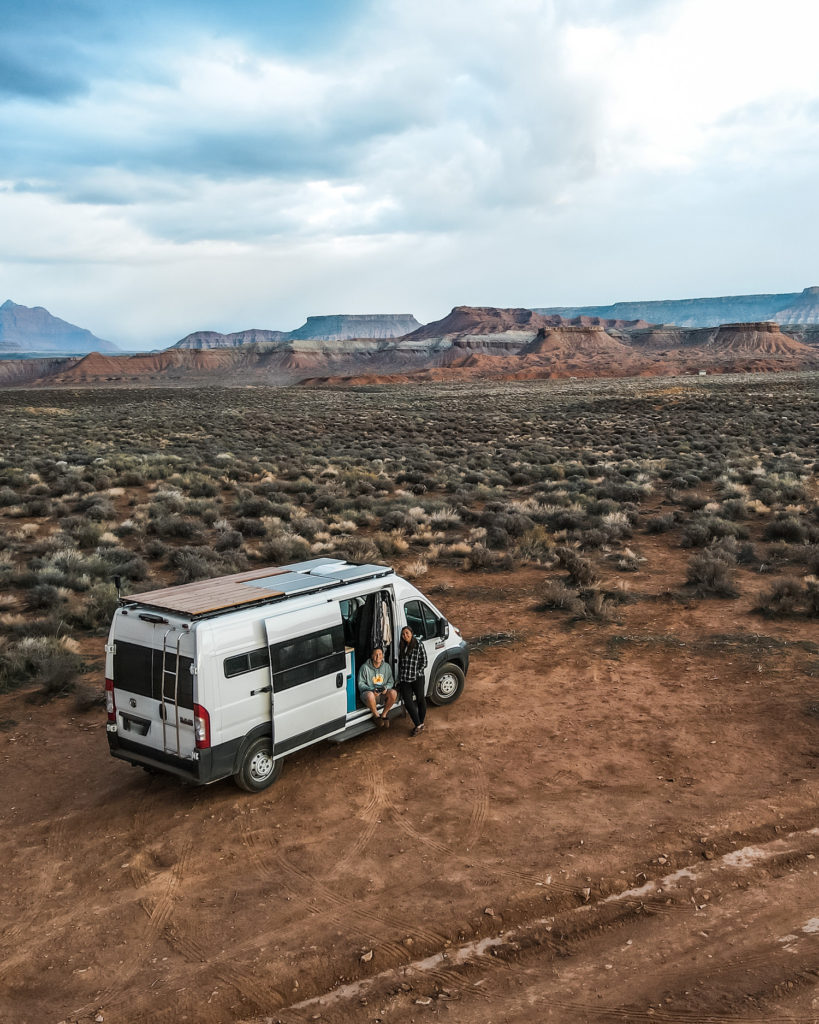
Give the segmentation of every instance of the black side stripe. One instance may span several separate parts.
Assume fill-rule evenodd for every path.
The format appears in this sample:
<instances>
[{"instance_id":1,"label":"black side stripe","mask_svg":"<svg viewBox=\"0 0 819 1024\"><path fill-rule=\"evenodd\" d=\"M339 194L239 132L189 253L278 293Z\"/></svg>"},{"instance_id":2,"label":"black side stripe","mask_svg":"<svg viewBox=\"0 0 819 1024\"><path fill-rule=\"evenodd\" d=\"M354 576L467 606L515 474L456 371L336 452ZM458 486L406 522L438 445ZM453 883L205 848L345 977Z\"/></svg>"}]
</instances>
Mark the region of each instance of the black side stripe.
<instances>
[{"instance_id":1,"label":"black side stripe","mask_svg":"<svg viewBox=\"0 0 819 1024\"><path fill-rule=\"evenodd\" d=\"M274 755L278 756L298 747L321 738L344 728L346 724L346 716L324 723L302 733L282 741L274 741Z\"/></svg>"}]
</instances>

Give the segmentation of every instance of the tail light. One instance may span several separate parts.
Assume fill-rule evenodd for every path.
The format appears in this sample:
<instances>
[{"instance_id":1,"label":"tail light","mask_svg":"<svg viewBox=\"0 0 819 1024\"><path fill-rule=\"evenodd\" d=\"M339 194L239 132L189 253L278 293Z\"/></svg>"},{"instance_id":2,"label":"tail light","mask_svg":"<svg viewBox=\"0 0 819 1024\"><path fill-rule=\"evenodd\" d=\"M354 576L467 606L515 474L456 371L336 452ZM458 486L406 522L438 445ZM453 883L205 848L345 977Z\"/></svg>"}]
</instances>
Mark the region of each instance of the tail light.
<instances>
[{"instance_id":1,"label":"tail light","mask_svg":"<svg viewBox=\"0 0 819 1024\"><path fill-rule=\"evenodd\" d=\"M114 683L113 679L105 678L105 692L107 719L109 723L116 723L116 709L114 693Z\"/></svg>"},{"instance_id":2,"label":"tail light","mask_svg":"<svg viewBox=\"0 0 819 1024\"><path fill-rule=\"evenodd\" d=\"M194 704L194 723L195 743L196 749L206 749L210 748L210 719L208 711L202 706L198 704Z\"/></svg>"}]
</instances>

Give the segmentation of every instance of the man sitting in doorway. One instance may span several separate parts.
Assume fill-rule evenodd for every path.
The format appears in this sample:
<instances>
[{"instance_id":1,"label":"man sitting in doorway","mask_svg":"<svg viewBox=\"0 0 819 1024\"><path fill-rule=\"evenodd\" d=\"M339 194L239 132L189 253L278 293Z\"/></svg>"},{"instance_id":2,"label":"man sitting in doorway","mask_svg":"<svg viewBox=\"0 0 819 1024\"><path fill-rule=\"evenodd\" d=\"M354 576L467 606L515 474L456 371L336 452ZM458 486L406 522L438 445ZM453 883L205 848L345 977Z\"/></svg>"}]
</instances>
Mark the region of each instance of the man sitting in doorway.
<instances>
[{"instance_id":1,"label":"man sitting in doorway","mask_svg":"<svg viewBox=\"0 0 819 1024\"><path fill-rule=\"evenodd\" d=\"M398 696L390 666L384 662L384 654L382 648L375 648L372 652L370 659L363 664L358 673L357 684L361 699L374 715L379 726L389 726L388 715ZM378 712L378 704L382 705L381 713Z\"/></svg>"}]
</instances>

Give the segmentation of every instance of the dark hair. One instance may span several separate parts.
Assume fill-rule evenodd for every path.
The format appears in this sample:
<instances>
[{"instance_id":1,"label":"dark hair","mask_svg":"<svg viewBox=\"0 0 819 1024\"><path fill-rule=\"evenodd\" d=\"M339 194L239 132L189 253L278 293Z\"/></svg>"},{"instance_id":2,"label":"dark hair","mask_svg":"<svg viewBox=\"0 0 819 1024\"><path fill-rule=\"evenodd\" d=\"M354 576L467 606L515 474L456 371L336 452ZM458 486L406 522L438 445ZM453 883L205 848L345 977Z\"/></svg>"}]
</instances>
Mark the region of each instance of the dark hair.
<instances>
[{"instance_id":1,"label":"dark hair","mask_svg":"<svg viewBox=\"0 0 819 1024\"><path fill-rule=\"evenodd\" d=\"M418 639L408 625L402 628L399 645L399 653L408 649L418 643ZM412 634L412 637L410 641L405 641L403 634L404 629L409 629Z\"/></svg>"}]
</instances>

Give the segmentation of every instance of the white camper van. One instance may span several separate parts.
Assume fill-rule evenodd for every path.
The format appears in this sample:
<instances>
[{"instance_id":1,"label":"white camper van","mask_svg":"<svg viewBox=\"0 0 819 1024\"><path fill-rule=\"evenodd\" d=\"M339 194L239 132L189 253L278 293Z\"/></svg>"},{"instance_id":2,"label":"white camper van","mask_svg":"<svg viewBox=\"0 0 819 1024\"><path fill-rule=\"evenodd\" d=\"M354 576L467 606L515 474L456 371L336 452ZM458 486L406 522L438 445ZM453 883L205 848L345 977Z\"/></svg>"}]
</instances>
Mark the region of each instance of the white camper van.
<instances>
[{"instance_id":1,"label":"white camper van","mask_svg":"<svg viewBox=\"0 0 819 1024\"><path fill-rule=\"evenodd\" d=\"M421 592L387 566L351 564L339 559L321 558L290 565L261 569L121 598L111 626L106 652L107 733L111 755L147 769L168 772L199 785L231 776L243 790L262 791L278 777L284 756L324 739L343 740L375 728L373 715L358 699L356 672L375 646L382 646L396 677L398 641L402 627L408 624L427 650L427 694L432 704L448 704L460 696L469 664L468 648L460 634Z\"/></svg>"}]
</instances>

